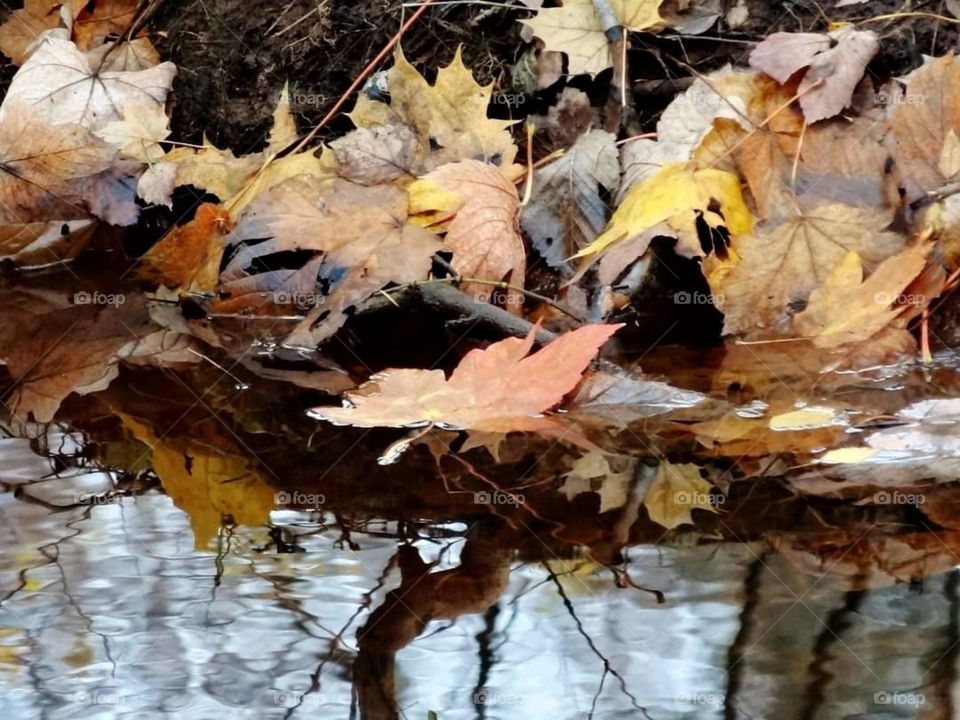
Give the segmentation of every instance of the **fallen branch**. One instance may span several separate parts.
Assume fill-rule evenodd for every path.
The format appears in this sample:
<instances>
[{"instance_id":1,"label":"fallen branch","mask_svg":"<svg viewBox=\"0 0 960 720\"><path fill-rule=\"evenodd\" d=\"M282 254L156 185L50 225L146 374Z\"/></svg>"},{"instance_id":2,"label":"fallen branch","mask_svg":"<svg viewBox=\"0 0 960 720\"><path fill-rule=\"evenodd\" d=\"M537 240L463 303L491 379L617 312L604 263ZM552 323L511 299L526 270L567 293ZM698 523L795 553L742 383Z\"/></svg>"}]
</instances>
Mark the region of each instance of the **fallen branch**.
<instances>
[{"instance_id":1,"label":"fallen branch","mask_svg":"<svg viewBox=\"0 0 960 720\"><path fill-rule=\"evenodd\" d=\"M447 314L453 314L497 330L506 335L524 337L534 328L533 324L494 305L476 300L454 287L448 282L429 282L405 286L390 293L382 293L373 297L358 308L358 314L365 314L380 311L388 307L397 307L402 305L419 304L425 308ZM537 341L543 344L549 343L556 338L556 333L541 328L537 333Z\"/></svg>"}]
</instances>

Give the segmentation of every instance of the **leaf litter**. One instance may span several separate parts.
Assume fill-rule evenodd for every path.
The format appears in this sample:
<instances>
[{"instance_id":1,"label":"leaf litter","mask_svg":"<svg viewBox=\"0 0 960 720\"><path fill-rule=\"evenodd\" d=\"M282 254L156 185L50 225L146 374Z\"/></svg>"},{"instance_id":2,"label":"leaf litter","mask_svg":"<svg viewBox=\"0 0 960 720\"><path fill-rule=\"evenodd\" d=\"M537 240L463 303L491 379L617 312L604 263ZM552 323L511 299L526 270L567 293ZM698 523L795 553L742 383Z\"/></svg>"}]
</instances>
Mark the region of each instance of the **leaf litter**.
<instances>
[{"instance_id":1,"label":"leaf litter","mask_svg":"<svg viewBox=\"0 0 960 720\"><path fill-rule=\"evenodd\" d=\"M715 512L706 465L711 458L740 456L747 464L782 455L832 468L871 462L882 452L954 452L942 429L882 430L866 439L869 450L836 447L845 424L868 410L839 404L809 406L779 389L761 398L766 408L753 417L695 387L677 387L641 373L635 363L621 365L624 310L645 310L637 288L653 283L665 239L673 256L690 262L722 321L726 341L766 354L766 343L796 343L788 353L811 367L816 383L838 370L890 367L930 354L928 318L956 284L960 147L960 60L949 54L888 85L915 101L891 104L864 73L883 42L874 32L843 24L821 33L777 33L755 45L746 68L726 67L696 78L661 114L654 137L625 133L625 121L592 128L601 113L586 94L565 91L543 122L571 135L565 148L521 164L519 125L491 114L494 87L479 85L460 55L434 73L419 70L398 50L383 77L386 92L365 88L347 115L355 129L324 144L302 140L286 89L280 95L264 149L239 156L208 141L194 148L171 141L167 105L177 68L161 59L147 36L122 37L136 15L131 3L55 4L33 0L0 27L0 49L20 66L0 107L0 256L23 270L72 260L92 241L94 227L134 225L144 205L173 205L176 191L189 186L208 193L207 200L138 259L137 279L153 288L147 302L107 308L62 305L34 313L13 312L3 329L10 344L2 359L16 381L8 398L13 412L48 422L69 395L97 392L114 380L121 364L196 362L194 347L235 355L253 336L223 331L220 322L270 322L255 334L262 360L297 358L315 372L312 382L290 369L289 381L343 395L343 408L324 403L309 411L316 420L362 428L418 428L407 444L426 441L431 430L465 434L473 449L499 454L506 434L539 433L579 447L557 488L571 501L587 491L599 493L601 514L625 505L635 469L609 441L659 415L665 436L696 446L705 466L662 460L643 501L651 519L668 529L694 522L693 509ZM440 367L344 368L327 353L358 317L401 306L413 296L429 307L497 328L502 339L471 342ZM522 21L548 52L564 54L569 75L622 71L611 26L634 33L707 30L718 13L684 18L655 2L611 3L613 17L602 17L592 2L567 1ZM773 385L776 371L751 372L755 388ZM61 346L57 330L82 336ZM579 102L583 123L567 123Z\"/></svg>"}]
</instances>

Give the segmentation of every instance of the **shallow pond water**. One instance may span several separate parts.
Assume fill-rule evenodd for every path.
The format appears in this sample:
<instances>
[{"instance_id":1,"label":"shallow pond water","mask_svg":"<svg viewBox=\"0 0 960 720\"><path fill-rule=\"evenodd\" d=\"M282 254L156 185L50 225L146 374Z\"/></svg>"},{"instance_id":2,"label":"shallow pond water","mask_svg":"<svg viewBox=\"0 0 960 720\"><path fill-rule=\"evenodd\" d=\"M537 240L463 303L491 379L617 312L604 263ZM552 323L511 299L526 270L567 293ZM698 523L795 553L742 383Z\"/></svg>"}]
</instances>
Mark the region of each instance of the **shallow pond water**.
<instances>
[{"instance_id":1,"label":"shallow pond water","mask_svg":"<svg viewBox=\"0 0 960 720\"><path fill-rule=\"evenodd\" d=\"M951 718L957 715L960 644L960 408L956 354L943 351L931 364L823 373L823 360L784 346L731 346L706 351L664 347L602 369L621 380L642 361L647 384L616 384L644 394L642 401L614 390L568 412L611 461L605 475L577 477L577 444L518 435L468 446L459 433L337 428L307 417L308 408L333 401L329 385L349 376L286 358L267 340L226 342L214 353L165 336L142 363L128 350L105 384L93 373L57 390L65 373L48 365L88 353L91 365L110 365L98 343L136 328L137 302L88 311L63 304L57 319L37 323L23 301L56 305L74 288L0 291L1 331L23 351L9 367L0 450L0 718L409 718L441 720L515 718ZM695 463L713 488L677 530L654 522L648 493L664 463ZM43 337L67 338L80 322L84 333L67 354ZM413 445L387 466L377 460L406 437ZM349 347L361 366L373 364L362 347ZM58 392L50 421L35 420Z\"/></svg>"}]
</instances>

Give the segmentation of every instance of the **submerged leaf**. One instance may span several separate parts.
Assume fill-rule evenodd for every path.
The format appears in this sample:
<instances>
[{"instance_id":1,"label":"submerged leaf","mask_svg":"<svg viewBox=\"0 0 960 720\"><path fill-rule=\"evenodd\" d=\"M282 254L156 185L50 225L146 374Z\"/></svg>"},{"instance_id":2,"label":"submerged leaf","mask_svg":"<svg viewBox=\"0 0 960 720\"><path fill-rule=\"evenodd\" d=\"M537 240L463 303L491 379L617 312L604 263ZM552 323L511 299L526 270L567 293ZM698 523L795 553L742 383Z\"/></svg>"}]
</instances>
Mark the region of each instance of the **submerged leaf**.
<instances>
[{"instance_id":1,"label":"submerged leaf","mask_svg":"<svg viewBox=\"0 0 960 720\"><path fill-rule=\"evenodd\" d=\"M664 461L658 466L656 474L644 498L644 504L651 520L668 529L673 529L684 524L693 524L692 510L699 509L717 512L710 498L711 485L701 477L701 469L695 464L674 464Z\"/></svg>"}]
</instances>

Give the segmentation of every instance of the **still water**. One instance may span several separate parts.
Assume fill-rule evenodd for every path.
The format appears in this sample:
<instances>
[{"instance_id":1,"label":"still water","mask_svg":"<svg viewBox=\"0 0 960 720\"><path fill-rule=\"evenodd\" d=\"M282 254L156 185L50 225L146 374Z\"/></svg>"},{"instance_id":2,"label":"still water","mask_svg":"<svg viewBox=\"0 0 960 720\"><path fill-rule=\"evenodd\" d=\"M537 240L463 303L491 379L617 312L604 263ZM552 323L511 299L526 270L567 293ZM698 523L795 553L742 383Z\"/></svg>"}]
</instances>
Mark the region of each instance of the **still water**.
<instances>
[{"instance_id":1,"label":"still water","mask_svg":"<svg viewBox=\"0 0 960 720\"><path fill-rule=\"evenodd\" d=\"M759 720L960 717L960 483L960 373L954 353L940 353L933 364L824 373L822 360L788 346L727 347L708 352L663 348L642 356L643 371L662 385L637 384L634 359L609 393L568 413L602 449L604 472L584 475L582 446L514 433L504 440L422 431L391 466L377 462L407 431L334 427L308 418L308 408L331 402L347 375L328 368L310 373L265 341L194 326L215 352L171 330L156 330L156 306L131 300L118 307L75 306L69 281L0 292L0 335L10 349L0 430L0 719L339 718L442 720L672 718ZM653 520L647 494L661 465L694 463L713 490L675 530ZM340 354L364 375L388 364L356 344Z\"/></svg>"}]
</instances>

